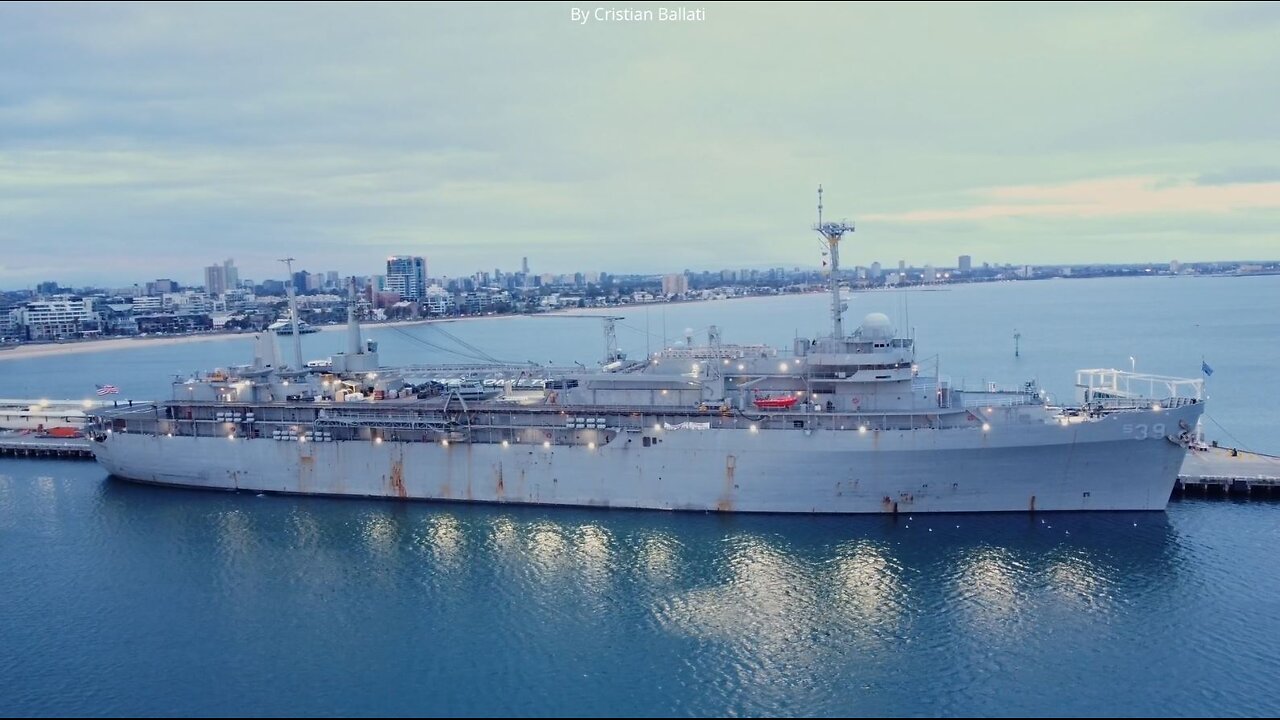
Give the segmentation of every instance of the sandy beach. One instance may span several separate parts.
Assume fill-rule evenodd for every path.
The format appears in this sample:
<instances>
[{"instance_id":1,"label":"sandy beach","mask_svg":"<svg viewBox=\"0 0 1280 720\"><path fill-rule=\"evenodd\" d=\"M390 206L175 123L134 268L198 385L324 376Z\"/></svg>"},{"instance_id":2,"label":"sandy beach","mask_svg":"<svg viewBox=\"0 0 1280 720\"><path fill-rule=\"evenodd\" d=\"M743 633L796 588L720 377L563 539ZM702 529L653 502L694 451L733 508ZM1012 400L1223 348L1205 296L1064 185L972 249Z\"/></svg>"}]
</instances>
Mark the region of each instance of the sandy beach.
<instances>
[{"instance_id":1,"label":"sandy beach","mask_svg":"<svg viewBox=\"0 0 1280 720\"><path fill-rule=\"evenodd\" d=\"M21 345L0 349L0 361L139 348L238 339L252 339L257 332L225 332L159 337L119 337L45 344ZM673 304L708 303L754 299L765 299L798 295L804 293L787 293L778 295L758 295L738 296L712 300L688 300L635 304L602 308L564 308L533 314L509 314L468 316L383 322L361 322L362 330L414 326L432 323L450 323L468 321L543 317L567 314L606 315L622 311L654 308ZM346 331L344 324L313 326L320 332ZM289 336L281 336L281 341L287 340Z\"/></svg>"},{"instance_id":2,"label":"sandy beach","mask_svg":"<svg viewBox=\"0 0 1280 720\"><path fill-rule=\"evenodd\" d=\"M228 332L158 337L125 337L46 344L22 345L0 350L0 361L16 359L28 359L48 356L119 350L237 339L251 339L258 333L252 332ZM419 319L415 320L374 323L362 323L362 329L372 329L384 327L404 327L442 321L437 319ZM347 329L345 324L317 326L319 332L341 331Z\"/></svg>"}]
</instances>

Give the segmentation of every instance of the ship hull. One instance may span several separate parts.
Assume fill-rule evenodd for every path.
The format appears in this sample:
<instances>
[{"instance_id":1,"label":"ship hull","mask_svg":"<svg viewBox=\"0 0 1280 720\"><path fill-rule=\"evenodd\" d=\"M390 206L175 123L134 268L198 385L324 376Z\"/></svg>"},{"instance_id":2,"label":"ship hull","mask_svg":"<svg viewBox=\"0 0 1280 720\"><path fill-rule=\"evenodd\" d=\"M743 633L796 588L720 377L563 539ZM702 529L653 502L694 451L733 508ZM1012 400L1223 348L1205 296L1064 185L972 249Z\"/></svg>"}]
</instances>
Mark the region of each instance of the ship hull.
<instances>
[{"instance_id":1,"label":"ship hull","mask_svg":"<svg viewBox=\"0 0 1280 720\"><path fill-rule=\"evenodd\" d=\"M1181 426L1194 426L1203 406L1190 405L1171 410L1127 412L1079 424L890 431L684 430L618 433L599 445L569 445L350 441L308 442L114 433L94 443L97 458L111 474L128 480L176 486L294 494L722 512L833 513L1138 510L1164 510L1186 451L1173 437ZM644 435L660 436L660 442L642 442Z\"/></svg>"}]
</instances>

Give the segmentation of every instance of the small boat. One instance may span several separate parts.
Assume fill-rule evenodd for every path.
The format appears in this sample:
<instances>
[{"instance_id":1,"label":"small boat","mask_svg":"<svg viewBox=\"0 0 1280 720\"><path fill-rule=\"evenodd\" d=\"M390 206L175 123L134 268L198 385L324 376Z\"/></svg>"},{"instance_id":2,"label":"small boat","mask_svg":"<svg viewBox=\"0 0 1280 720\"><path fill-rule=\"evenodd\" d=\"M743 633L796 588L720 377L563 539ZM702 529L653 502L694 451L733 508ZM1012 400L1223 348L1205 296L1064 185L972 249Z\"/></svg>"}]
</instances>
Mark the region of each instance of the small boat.
<instances>
[{"instance_id":1,"label":"small boat","mask_svg":"<svg viewBox=\"0 0 1280 720\"><path fill-rule=\"evenodd\" d=\"M293 325L292 316L286 313L284 317L272 323L267 329L279 335L292 335L293 331ZM298 330L299 334L306 334L319 332L319 329L311 326L299 318L298 325Z\"/></svg>"},{"instance_id":2,"label":"small boat","mask_svg":"<svg viewBox=\"0 0 1280 720\"><path fill-rule=\"evenodd\" d=\"M757 407L763 409L785 409L790 408L797 403L799 397L792 395L775 395L758 397L753 400L753 404Z\"/></svg>"}]
</instances>

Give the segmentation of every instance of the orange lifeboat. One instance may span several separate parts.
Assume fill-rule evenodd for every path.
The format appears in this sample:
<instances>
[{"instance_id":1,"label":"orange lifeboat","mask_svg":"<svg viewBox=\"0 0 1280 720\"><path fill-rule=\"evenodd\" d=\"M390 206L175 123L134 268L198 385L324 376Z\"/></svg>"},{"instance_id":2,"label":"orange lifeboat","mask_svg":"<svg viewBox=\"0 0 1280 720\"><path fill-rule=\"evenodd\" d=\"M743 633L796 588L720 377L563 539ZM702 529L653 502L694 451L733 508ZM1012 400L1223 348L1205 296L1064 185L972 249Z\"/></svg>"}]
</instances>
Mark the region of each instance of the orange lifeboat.
<instances>
[{"instance_id":1,"label":"orange lifeboat","mask_svg":"<svg viewBox=\"0 0 1280 720\"><path fill-rule=\"evenodd\" d=\"M792 395L759 396L753 400L753 404L757 407L763 409L788 409L795 405L799 397Z\"/></svg>"},{"instance_id":2,"label":"orange lifeboat","mask_svg":"<svg viewBox=\"0 0 1280 720\"><path fill-rule=\"evenodd\" d=\"M78 438L83 437L83 433L79 428L63 426L48 428L45 432L46 437L61 438Z\"/></svg>"}]
</instances>

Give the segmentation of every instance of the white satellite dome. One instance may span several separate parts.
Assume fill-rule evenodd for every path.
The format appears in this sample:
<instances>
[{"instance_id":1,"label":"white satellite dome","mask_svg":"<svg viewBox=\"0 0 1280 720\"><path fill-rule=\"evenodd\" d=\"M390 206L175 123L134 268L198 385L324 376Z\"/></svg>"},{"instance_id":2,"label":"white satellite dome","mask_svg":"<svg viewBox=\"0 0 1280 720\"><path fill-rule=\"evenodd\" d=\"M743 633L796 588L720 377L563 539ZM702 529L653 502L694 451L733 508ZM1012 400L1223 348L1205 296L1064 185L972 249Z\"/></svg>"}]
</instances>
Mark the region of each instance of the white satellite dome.
<instances>
[{"instance_id":1,"label":"white satellite dome","mask_svg":"<svg viewBox=\"0 0 1280 720\"><path fill-rule=\"evenodd\" d=\"M858 332L863 339L874 340L889 340L893 338L894 332L890 319L884 313L873 312L865 316Z\"/></svg>"}]
</instances>

